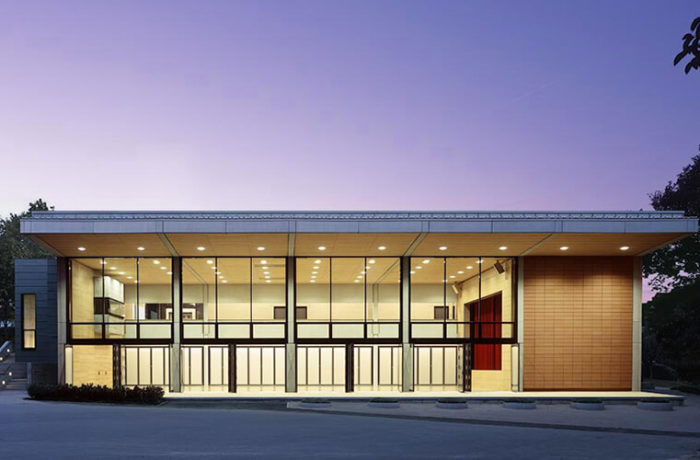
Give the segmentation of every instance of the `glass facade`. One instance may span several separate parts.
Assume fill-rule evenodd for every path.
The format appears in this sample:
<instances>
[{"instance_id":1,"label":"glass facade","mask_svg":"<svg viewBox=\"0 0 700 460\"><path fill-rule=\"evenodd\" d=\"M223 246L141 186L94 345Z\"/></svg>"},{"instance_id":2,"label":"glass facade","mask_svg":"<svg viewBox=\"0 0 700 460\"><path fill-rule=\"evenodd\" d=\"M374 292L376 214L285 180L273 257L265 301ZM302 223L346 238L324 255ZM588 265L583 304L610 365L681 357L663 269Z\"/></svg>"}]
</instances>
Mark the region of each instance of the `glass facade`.
<instances>
[{"instance_id":1,"label":"glass facade","mask_svg":"<svg viewBox=\"0 0 700 460\"><path fill-rule=\"evenodd\" d=\"M70 260L69 309L71 339L153 339L170 340L172 335L173 314L171 258L84 258Z\"/></svg>"},{"instance_id":2,"label":"glass facade","mask_svg":"<svg viewBox=\"0 0 700 460\"><path fill-rule=\"evenodd\" d=\"M466 389L511 389L511 345L515 337L515 260L507 257L321 257L293 257L294 279L287 278L287 258L263 257L187 257L177 260L167 257L72 258L69 263L69 341L66 365L75 381L88 381L92 373L77 367L89 366L89 351L100 352L99 379L104 380L103 369L110 360L115 363L109 374L124 386L155 385L171 388L173 359L179 359L181 391L258 392L286 390L290 361L294 366L294 387L299 391L400 391L406 378L419 391L462 391ZM403 361L412 359L412 376L404 376ZM181 344L174 345L173 329L179 327ZM288 303L289 288L295 296L294 310ZM182 306L173 302L177 292Z\"/></svg>"},{"instance_id":3,"label":"glass facade","mask_svg":"<svg viewBox=\"0 0 700 460\"><path fill-rule=\"evenodd\" d=\"M284 339L286 317L279 314L286 312L286 267L284 258L183 258L182 263L182 290L183 300L182 315L184 339Z\"/></svg>"}]
</instances>

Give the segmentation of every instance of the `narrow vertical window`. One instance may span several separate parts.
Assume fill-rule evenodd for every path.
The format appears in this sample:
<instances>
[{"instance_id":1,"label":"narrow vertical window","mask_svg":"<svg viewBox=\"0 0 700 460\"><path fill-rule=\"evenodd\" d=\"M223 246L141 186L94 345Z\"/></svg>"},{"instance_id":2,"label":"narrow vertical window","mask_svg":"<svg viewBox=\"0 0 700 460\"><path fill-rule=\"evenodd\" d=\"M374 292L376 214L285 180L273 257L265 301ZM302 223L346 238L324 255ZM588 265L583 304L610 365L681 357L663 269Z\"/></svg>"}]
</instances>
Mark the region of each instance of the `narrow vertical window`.
<instances>
[{"instance_id":1,"label":"narrow vertical window","mask_svg":"<svg viewBox=\"0 0 700 460\"><path fill-rule=\"evenodd\" d=\"M22 316L23 338L23 349L36 349L36 294L22 294Z\"/></svg>"}]
</instances>

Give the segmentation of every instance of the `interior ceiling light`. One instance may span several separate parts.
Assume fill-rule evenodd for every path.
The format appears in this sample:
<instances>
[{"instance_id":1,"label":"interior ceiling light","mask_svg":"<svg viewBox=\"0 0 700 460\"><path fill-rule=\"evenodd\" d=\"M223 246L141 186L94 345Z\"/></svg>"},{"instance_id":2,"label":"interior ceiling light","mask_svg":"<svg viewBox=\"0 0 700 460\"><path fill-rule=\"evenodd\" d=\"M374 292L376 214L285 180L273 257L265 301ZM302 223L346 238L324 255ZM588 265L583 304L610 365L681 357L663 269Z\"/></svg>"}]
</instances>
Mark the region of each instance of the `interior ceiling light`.
<instances>
[{"instance_id":1,"label":"interior ceiling light","mask_svg":"<svg viewBox=\"0 0 700 460\"><path fill-rule=\"evenodd\" d=\"M321 251L325 251L326 249L326 247L324 246L318 246L318 250Z\"/></svg>"},{"instance_id":2,"label":"interior ceiling light","mask_svg":"<svg viewBox=\"0 0 700 460\"><path fill-rule=\"evenodd\" d=\"M212 264L215 262L212 260L207 260L206 263L208 264Z\"/></svg>"},{"instance_id":3,"label":"interior ceiling light","mask_svg":"<svg viewBox=\"0 0 700 460\"><path fill-rule=\"evenodd\" d=\"M565 251L569 249L569 247L567 246L562 246L559 248L561 251Z\"/></svg>"},{"instance_id":4,"label":"interior ceiling light","mask_svg":"<svg viewBox=\"0 0 700 460\"><path fill-rule=\"evenodd\" d=\"M131 276L127 276L127 279L133 279L133 277Z\"/></svg>"},{"instance_id":5,"label":"interior ceiling light","mask_svg":"<svg viewBox=\"0 0 700 460\"><path fill-rule=\"evenodd\" d=\"M459 274L463 274L465 272L463 270L459 270L457 273Z\"/></svg>"},{"instance_id":6,"label":"interior ceiling light","mask_svg":"<svg viewBox=\"0 0 700 460\"><path fill-rule=\"evenodd\" d=\"M424 264L428 264L430 261L429 259L425 259L421 262Z\"/></svg>"},{"instance_id":7,"label":"interior ceiling light","mask_svg":"<svg viewBox=\"0 0 700 460\"><path fill-rule=\"evenodd\" d=\"M483 260L477 260L476 263L478 264L482 264L483 262Z\"/></svg>"},{"instance_id":8,"label":"interior ceiling light","mask_svg":"<svg viewBox=\"0 0 700 460\"><path fill-rule=\"evenodd\" d=\"M162 270L166 270L166 267L165 266L161 266L160 269Z\"/></svg>"},{"instance_id":9,"label":"interior ceiling light","mask_svg":"<svg viewBox=\"0 0 700 460\"><path fill-rule=\"evenodd\" d=\"M417 272L413 271L410 271L411 274L415 274Z\"/></svg>"},{"instance_id":10,"label":"interior ceiling light","mask_svg":"<svg viewBox=\"0 0 700 460\"><path fill-rule=\"evenodd\" d=\"M321 260L319 259L317 259L312 263L316 264L320 264L321 262Z\"/></svg>"},{"instance_id":11,"label":"interior ceiling light","mask_svg":"<svg viewBox=\"0 0 700 460\"><path fill-rule=\"evenodd\" d=\"M265 249L266 248L262 246L258 246L256 249L259 251L264 251Z\"/></svg>"},{"instance_id":12,"label":"interior ceiling light","mask_svg":"<svg viewBox=\"0 0 700 460\"><path fill-rule=\"evenodd\" d=\"M621 246L619 249L622 251L626 251L630 249L630 247L628 246Z\"/></svg>"},{"instance_id":13,"label":"interior ceiling light","mask_svg":"<svg viewBox=\"0 0 700 460\"><path fill-rule=\"evenodd\" d=\"M473 269L473 266L470 265L470 266L465 267L469 270Z\"/></svg>"},{"instance_id":14,"label":"interior ceiling light","mask_svg":"<svg viewBox=\"0 0 700 460\"><path fill-rule=\"evenodd\" d=\"M144 251L145 249L145 247L140 246L136 248L138 249L136 250L140 251Z\"/></svg>"},{"instance_id":15,"label":"interior ceiling light","mask_svg":"<svg viewBox=\"0 0 700 460\"><path fill-rule=\"evenodd\" d=\"M86 248L81 246L77 248L77 250L82 252L87 250L86 249Z\"/></svg>"},{"instance_id":16,"label":"interior ceiling light","mask_svg":"<svg viewBox=\"0 0 700 460\"><path fill-rule=\"evenodd\" d=\"M110 266L110 270L116 270L116 267L112 266L111 268Z\"/></svg>"},{"instance_id":17,"label":"interior ceiling light","mask_svg":"<svg viewBox=\"0 0 700 460\"><path fill-rule=\"evenodd\" d=\"M311 283L315 283L316 281L312 279L313 280L310 280Z\"/></svg>"},{"instance_id":18,"label":"interior ceiling light","mask_svg":"<svg viewBox=\"0 0 700 460\"><path fill-rule=\"evenodd\" d=\"M159 260L153 260L153 263L157 265L161 263L160 262Z\"/></svg>"},{"instance_id":19,"label":"interior ceiling light","mask_svg":"<svg viewBox=\"0 0 700 460\"><path fill-rule=\"evenodd\" d=\"M199 251L204 251L206 248L203 246L198 246L196 249Z\"/></svg>"},{"instance_id":20,"label":"interior ceiling light","mask_svg":"<svg viewBox=\"0 0 700 460\"><path fill-rule=\"evenodd\" d=\"M378 246L378 248L376 248L380 251L382 251L386 250L386 246Z\"/></svg>"},{"instance_id":21,"label":"interior ceiling light","mask_svg":"<svg viewBox=\"0 0 700 460\"><path fill-rule=\"evenodd\" d=\"M369 262L369 264L374 264L377 262L373 259L370 259Z\"/></svg>"},{"instance_id":22,"label":"interior ceiling light","mask_svg":"<svg viewBox=\"0 0 700 460\"><path fill-rule=\"evenodd\" d=\"M126 273L122 271L122 272L117 273L120 275L124 275Z\"/></svg>"},{"instance_id":23,"label":"interior ceiling light","mask_svg":"<svg viewBox=\"0 0 700 460\"><path fill-rule=\"evenodd\" d=\"M359 280L357 279L353 281L356 283L359 283Z\"/></svg>"},{"instance_id":24,"label":"interior ceiling light","mask_svg":"<svg viewBox=\"0 0 700 460\"><path fill-rule=\"evenodd\" d=\"M423 268L423 267L419 265L415 267L418 271L419 270Z\"/></svg>"},{"instance_id":25,"label":"interior ceiling light","mask_svg":"<svg viewBox=\"0 0 700 460\"><path fill-rule=\"evenodd\" d=\"M503 251L507 250L507 246L500 246L498 249L502 251Z\"/></svg>"},{"instance_id":26,"label":"interior ceiling light","mask_svg":"<svg viewBox=\"0 0 700 460\"><path fill-rule=\"evenodd\" d=\"M268 283L272 282L268 279L264 282ZM225 280L224 282L226 282Z\"/></svg>"},{"instance_id":27,"label":"interior ceiling light","mask_svg":"<svg viewBox=\"0 0 700 460\"><path fill-rule=\"evenodd\" d=\"M170 271L167 272L168 275L172 275L172 272Z\"/></svg>"},{"instance_id":28,"label":"interior ceiling light","mask_svg":"<svg viewBox=\"0 0 700 460\"><path fill-rule=\"evenodd\" d=\"M444 251L448 249L447 246L441 246L438 248L440 251Z\"/></svg>"},{"instance_id":29,"label":"interior ceiling light","mask_svg":"<svg viewBox=\"0 0 700 460\"><path fill-rule=\"evenodd\" d=\"M226 283L229 281L225 280L222 280L222 283Z\"/></svg>"},{"instance_id":30,"label":"interior ceiling light","mask_svg":"<svg viewBox=\"0 0 700 460\"><path fill-rule=\"evenodd\" d=\"M105 265L106 263L106 261L102 260L100 262L101 265Z\"/></svg>"},{"instance_id":31,"label":"interior ceiling light","mask_svg":"<svg viewBox=\"0 0 700 460\"><path fill-rule=\"evenodd\" d=\"M449 278L456 278L455 275L450 275Z\"/></svg>"},{"instance_id":32,"label":"interior ceiling light","mask_svg":"<svg viewBox=\"0 0 700 460\"><path fill-rule=\"evenodd\" d=\"M214 272L218 275L222 273L219 271Z\"/></svg>"},{"instance_id":33,"label":"interior ceiling light","mask_svg":"<svg viewBox=\"0 0 700 460\"><path fill-rule=\"evenodd\" d=\"M267 264L267 261L265 260L261 260L261 262L259 262L263 265Z\"/></svg>"}]
</instances>

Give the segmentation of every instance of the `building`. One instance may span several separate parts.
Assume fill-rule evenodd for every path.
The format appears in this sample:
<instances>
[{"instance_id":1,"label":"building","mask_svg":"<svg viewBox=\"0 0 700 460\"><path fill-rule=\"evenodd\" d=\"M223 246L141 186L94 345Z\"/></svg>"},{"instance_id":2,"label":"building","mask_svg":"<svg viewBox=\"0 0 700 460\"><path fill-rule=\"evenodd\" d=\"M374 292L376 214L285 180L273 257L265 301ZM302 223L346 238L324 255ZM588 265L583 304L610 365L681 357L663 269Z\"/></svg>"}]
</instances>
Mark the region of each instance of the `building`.
<instances>
[{"instance_id":1,"label":"building","mask_svg":"<svg viewBox=\"0 0 700 460\"><path fill-rule=\"evenodd\" d=\"M46 212L35 212L21 223L22 232L56 255L57 259L17 261L17 359L33 363L33 377L76 384L161 385L172 392L227 392L261 394L316 391L361 392L596 390L639 390L641 378L641 256L699 230L697 219L674 212Z\"/></svg>"}]
</instances>

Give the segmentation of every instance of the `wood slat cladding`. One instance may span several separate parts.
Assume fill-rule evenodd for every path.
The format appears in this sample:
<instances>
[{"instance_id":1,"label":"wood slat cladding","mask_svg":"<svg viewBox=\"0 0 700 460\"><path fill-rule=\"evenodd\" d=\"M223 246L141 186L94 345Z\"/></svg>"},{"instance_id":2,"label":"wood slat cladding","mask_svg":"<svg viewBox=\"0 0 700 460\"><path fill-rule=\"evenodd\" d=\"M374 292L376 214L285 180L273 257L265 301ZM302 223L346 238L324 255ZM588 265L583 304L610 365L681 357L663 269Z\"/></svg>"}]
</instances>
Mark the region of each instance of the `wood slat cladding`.
<instances>
[{"instance_id":1,"label":"wood slat cladding","mask_svg":"<svg viewBox=\"0 0 700 460\"><path fill-rule=\"evenodd\" d=\"M633 257L526 257L524 262L523 323L523 382L524 390L630 390L632 374L633 304Z\"/></svg>"}]
</instances>

